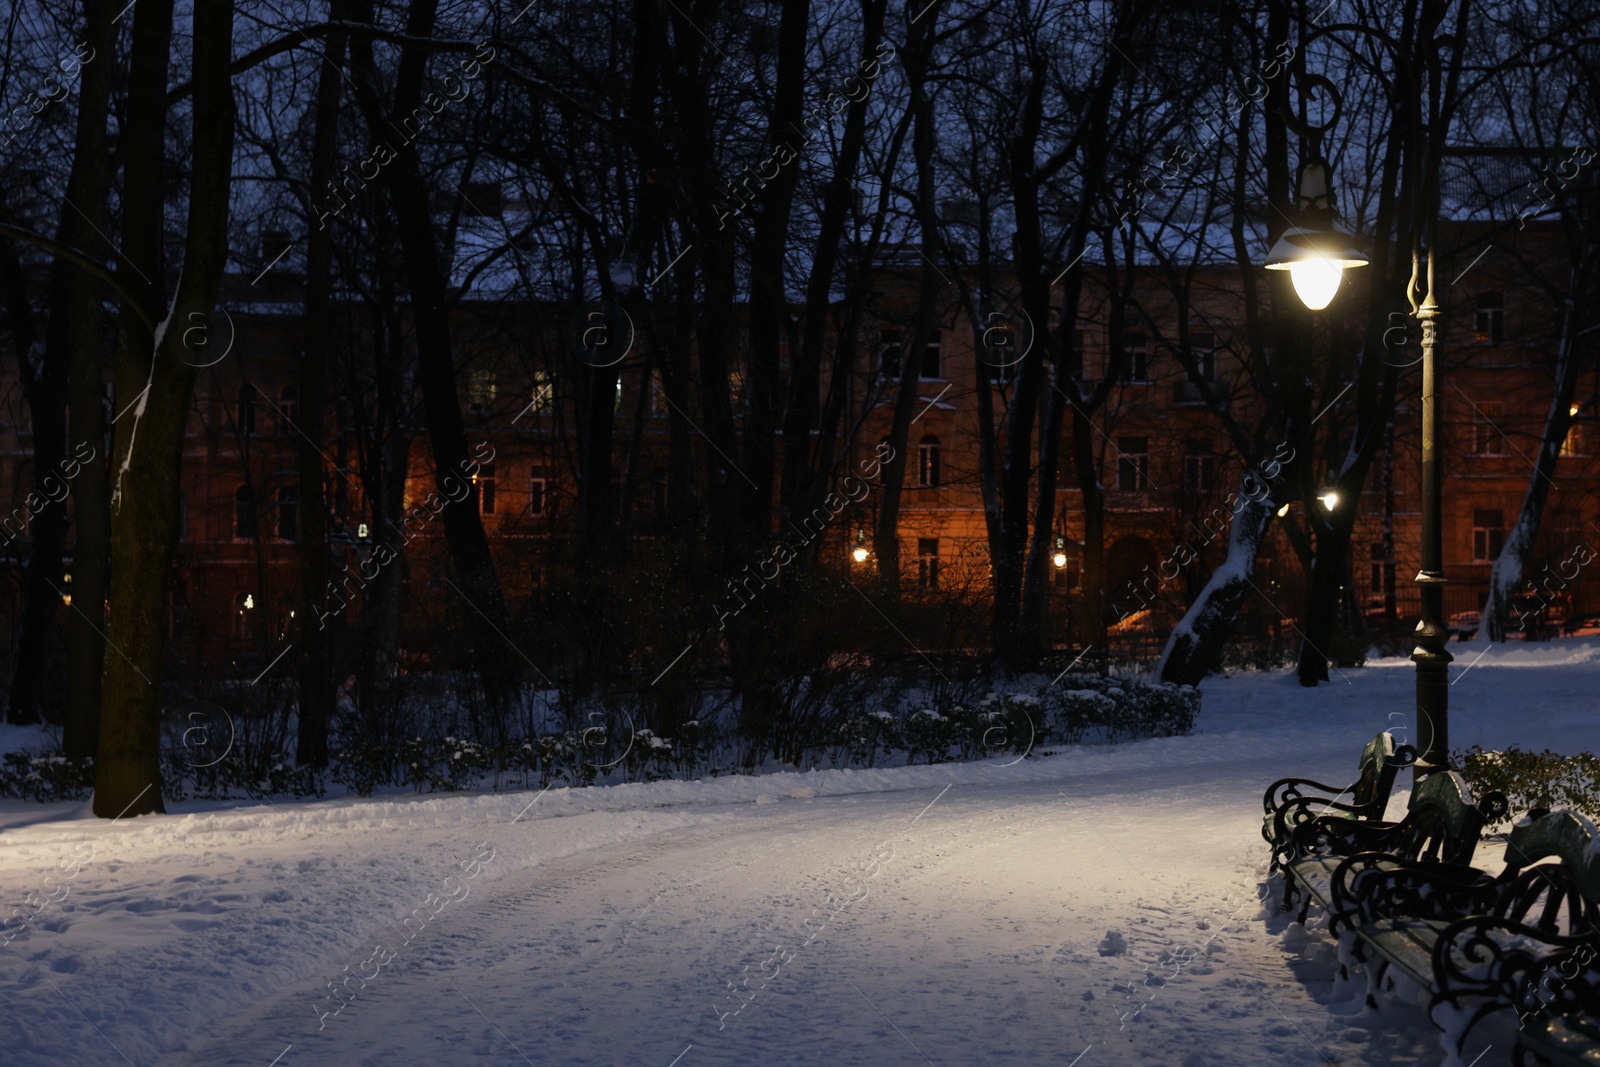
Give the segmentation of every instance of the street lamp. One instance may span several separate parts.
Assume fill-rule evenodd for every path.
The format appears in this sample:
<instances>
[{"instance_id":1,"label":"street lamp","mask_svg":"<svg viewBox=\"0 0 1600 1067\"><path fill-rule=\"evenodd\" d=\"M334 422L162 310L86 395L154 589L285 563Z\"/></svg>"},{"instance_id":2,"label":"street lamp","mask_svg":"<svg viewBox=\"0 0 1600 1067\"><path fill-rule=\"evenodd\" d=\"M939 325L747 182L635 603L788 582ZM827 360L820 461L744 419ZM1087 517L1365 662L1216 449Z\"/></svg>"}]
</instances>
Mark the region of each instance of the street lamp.
<instances>
[{"instance_id":1,"label":"street lamp","mask_svg":"<svg viewBox=\"0 0 1600 1067\"><path fill-rule=\"evenodd\" d=\"M1326 92L1333 113L1322 123L1312 123L1286 109L1284 121L1306 138L1308 153L1297 179L1296 218L1267 255L1268 269L1289 270L1297 296L1314 311L1332 301L1345 269L1366 265L1368 258L1353 247L1354 241L1333 226L1336 215L1329 165L1320 156L1321 135L1337 121L1341 96L1327 76L1306 73L1303 63L1312 43L1325 37L1336 42L1352 32L1390 48L1397 65L1396 90L1416 93L1405 101L1412 136L1405 145L1410 183L1420 182L1418 232L1412 237L1412 270L1405 297L1421 329L1422 397L1421 488L1421 566L1415 580L1420 588L1421 618L1415 630L1416 696L1420 753L1413 770L1417 777L1445 769L1448 758L1448 665L1454 658L1444 649L1450 636L1443 621L1442 489L1438 402L1438 376L1435 349L1439 308L1435 293L1434 262L1438 208L1437 132L1441 127L1439 46L1459 50L1459 37L1423 35L1433 42L1414 57L1392 37L1365 25L1337 24L1315 30L1302 41L1292 75L1314 93ZM1420 156L1420 165L1408 165L1414 156ZM1424 104L1423 86L1431 86ZM1331 511L1328 493L1322 499Z\"/></svg>"},{"instance_id":2,"label":"street lamp","mask_svg":"<svg viewBox=\"0 0 1600 1067\"><path fill-rule=\"evenodd\" d=\"M1268 254L1265 263L1267 269L1289 271L1294 290L1307 308L1318 311L1326 308L1338 291L1344 270L1368 265L1368 257L1357 248L1353 237L1338 230L1333 224L1337 216L1329 164L1314 154L1301 168L1297 182L1296 212L1301 224L1287 228Z\"/></svg>"},{"instance_id":3,"label":"street lamp","mask_svg":"<svg viewBox=\"0 0 1600 1067\"><path fill-rule=\"evenodd\" d=\"M1068 557L1065 548L1064 538L1058 536L1055 540L1055 548L1052 558L1053 565L1057 568L1063 568L1067 565Z\"/></svg>"},{"instance_id":4,"label":"street lamp","mask_svg":"<svg viewBox=\"0 0 1600 1067\"><path fill-rule=\"evenodd\" d=\"M869 551L866 546L865 541L865 532L859 529L856 536L856 542L851 554L852 558L858 565L866 562L869 556Z\"/></svg>"}]
</instances>

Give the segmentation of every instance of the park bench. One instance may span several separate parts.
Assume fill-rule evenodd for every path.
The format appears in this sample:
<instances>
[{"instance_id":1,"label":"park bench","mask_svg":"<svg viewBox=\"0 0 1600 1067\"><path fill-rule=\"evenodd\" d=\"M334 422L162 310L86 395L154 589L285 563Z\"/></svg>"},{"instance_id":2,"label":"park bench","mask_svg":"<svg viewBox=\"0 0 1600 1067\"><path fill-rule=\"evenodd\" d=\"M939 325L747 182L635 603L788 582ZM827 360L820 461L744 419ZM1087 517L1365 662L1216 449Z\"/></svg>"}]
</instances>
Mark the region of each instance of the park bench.
<instances>
[{"instance_id":1,"label":"park bench","mask_svg":"<svg viewBox=\"0 0 1600 1067\"><path fill-rule=\"evenodd\" d=\"M1297 920L1303 923L1313 901L1330 914L1330 931L1337 934L1339 920L1350 913L1349 903L1335 898L1336 873L1349 857L1364 854L1374 858L1363 861L1359 867L1406 862L1444 863L1462 868L1470 864L1484 827L1505 818L1509 806L1503 793L1492 792L1475 805L1465 780L1453 770L1425 776L1413 789L1405 818L1397 823L1318 816L1295 825L1281 867L1285 882L1283 906L1287 911L1298 892L1302 902Z\"/></svg>"},{"instance_id":2,"label":"park bench","mask_svg":"<svg viewBox=\"0 0 1600 1067\"><path fill-rule=\"evenodd\" d=\"M1400 862L1372 853L1352 855L1334 874L1335 909L1344 905L1355 957L1368 962L1368 1004L1376 1006L1375 995L1392 968L1432 994L1429 1011L1458 1056L1470 1030L1492 1011L1514 1008L1520 1013L1519 1063L1536 1054L1550 1064L1600 1066L1600 1027L1597 1023L1595 954L1600 951L1600 847L1593 824L1575 813L1535 811L1514 826L1505 850L1505 869L1497 877L1454 863ZM1547 998L1552 972L1567 983Z\"/></svg>"},{"instance_id":3,"label":"park bench","mask_svg":"<svg viewBox=\"0 0 1600 1067\"><path fill-rule=\"evenodd\" d=\"M1262 835L1273 848L1271 870L1277 871L1285 859L1293 858L1293 832L1299 824L1321 816L1347 820L1382 820L1399 770L1414 763L1417 752L1409 745L1396 746L1392 734L1382 731L1363 747L1357 781L1342 788L1299 777L1282 778L1268 786L1263 798L1264 812Z\"/></svg>"}]
</instances>

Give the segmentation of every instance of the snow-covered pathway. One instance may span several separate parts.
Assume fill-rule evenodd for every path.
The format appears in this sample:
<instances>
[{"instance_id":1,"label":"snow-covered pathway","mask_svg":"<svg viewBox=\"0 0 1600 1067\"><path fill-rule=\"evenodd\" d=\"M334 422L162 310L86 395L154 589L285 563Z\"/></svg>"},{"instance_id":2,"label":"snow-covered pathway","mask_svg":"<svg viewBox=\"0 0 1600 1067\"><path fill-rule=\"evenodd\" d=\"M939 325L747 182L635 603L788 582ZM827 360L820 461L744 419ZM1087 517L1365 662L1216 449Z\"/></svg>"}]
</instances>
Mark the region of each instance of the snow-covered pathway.
<instances>
[{"instance_id":1,"label":"snow-covered pathway","mask_svg":"<svg viewBox=\"0 0 1600 1067\"><path fill-rule=\"evenodd\" d=\"M1309 999L1257 918L1258 802L1231 795L1250 767L1220 762L1184 782L1188 804L1169 803L1172 781L1106 773L1073 783L971 784L899 793L781 801L782 807L672 813L663 832L508 875L445 910L368 983L346 983L354 998L342 1011L317 983L305 983L252 1018L224 1026L187 1061L199 1065L263 1065L287 1049L281 1064L434 1064L463 1059L498 1063L704 1067L768 1063L828 1065L1298 1063L1348 1062L1347 1027ZM1102 956L1099 944L1110 929L1124 935L1125 953ZM1432 1039L1419 1031L1406 1042L1425 1052ZM1185 947L1197 954L1186 966L1171 957ZM1168 981L1146 985L1145 964Z\"/></svg>"},{"instance_id":2,"label":"snow-covered pathway","mask_svg":"<svg viewBox=\"0 0 1600 1067\"><path fill-rule=\"evenodd\" d=\"M108 823L73 805L0 804L0 898L16 936L0 946L0 1063L8 1067L163 1067L505 1064L700 1067L755 1064L1250 1067L1303 1064L1386 1067L1440 1063L1435 1035L1414 1009L1371 1017L1328 1000L1332 974L1326 942L1260 913L1256 898L1267 856L1258 836L1261 788L1285 772L1348 782L1360 744L1381 728L1407 732L1414 674L1409 662L1389 659L1307 691L1282 674L1210 679L1197 735L1064 750L1009 766L961 764L656 783L531 794L398 796L264 804L184 804L171 815ZM1462 652L1451 674L1454 743L1600 750L1600 640ZM1510 1034L1489 1029L1484 1067L1507 1060ZM328 985L348 978L343 1011Z\"/></svg>"}]
</instances>

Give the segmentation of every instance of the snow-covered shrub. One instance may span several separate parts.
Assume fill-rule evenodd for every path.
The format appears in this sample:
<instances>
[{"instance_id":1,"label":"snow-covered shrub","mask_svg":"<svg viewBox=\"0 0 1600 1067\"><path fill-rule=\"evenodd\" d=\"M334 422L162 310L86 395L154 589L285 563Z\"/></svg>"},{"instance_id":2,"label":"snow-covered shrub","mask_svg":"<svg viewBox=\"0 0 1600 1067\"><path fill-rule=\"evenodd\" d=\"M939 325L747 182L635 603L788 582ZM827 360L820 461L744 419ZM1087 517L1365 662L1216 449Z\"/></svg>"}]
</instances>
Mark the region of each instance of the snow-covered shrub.
<instances>
[{"instance_id":1,"label":"snow-covered shrub","mask_svg":"<svg viewBox=\"0 0 1600 1067\"><path fill-rule=\"evenodd\" d=\"M9 796L45 802L86 799L93 787L94 771L92 758L76 760L60 755L35 755L23 752L9 752L0 757L0 796Z\"/></svg>"},{"instance_id":2,"label":"snow-covered shrub","mask_svg":"<svg viewBox=\"0 0 1600 1067\"><path fill-rule=\"evenodd\" d=\"M904 731L909 763L915 763L920 755L929 764L950 759L950 750L962 738L966 709L950 709L953 714L945 715L932 708L924 708L912 712L906 716Z\"/></svg>"},{"instance_id":3,"label":"snow-covered shrub","mask_svg":"<svg viewBox=\"0 0 1600 1067\"><path fill-rule=\"evenodd\" d=\"M1537 807L1552 809L1571 808L1593 819L1600 819L1600 759L1588 752L1568 755L1554 753L1547 749L1537 753L1521 750L1514 746L1502 751L1486 751L1477 745L1451 753L1450 762L1465 778L1477 798L1491 790L1505 793L1513 815Z\"/></svg>"},{"instance_id":4,"label":"snow-covered shrub","mask_svg":"<svg viewBox=\"0 0 1600 1067\"><path fill-rule=\"evenodd\" d=\"M376 787L392 781L392 753L388 746L378 741L352 745L343 751L334 752L334 765L330 776L333 781L344 785L359 796L371 796Z\"/></svg>"},{"instance_id":5,"label":"snow-covered shrub","mask_svg":"<svg viewBox=\"0 0 1600 1067\"><path fill-rule=\"evenodd\" d=\"M1093 731L1106 741L1187 734L1193 729L1200 705L1200 693L1192 687L1147 682L1142 680L1078 674L1046 687L1041 696L1054 737L1069 743L1080 742Z\"/></svg>"},{"instance_id":6,"label":"snow-covered shrub","mask_svg":"<svg viewBox=\"0 0 1600 1067\"><path fill-rule=\"evenodd\" d=\"M833 765L872 767L890 753L904 747L905 742L896 716L887 710L860 713L846 718L839 724L836 745L830 750L829 757Z\"/></svg>"}]
</instances>

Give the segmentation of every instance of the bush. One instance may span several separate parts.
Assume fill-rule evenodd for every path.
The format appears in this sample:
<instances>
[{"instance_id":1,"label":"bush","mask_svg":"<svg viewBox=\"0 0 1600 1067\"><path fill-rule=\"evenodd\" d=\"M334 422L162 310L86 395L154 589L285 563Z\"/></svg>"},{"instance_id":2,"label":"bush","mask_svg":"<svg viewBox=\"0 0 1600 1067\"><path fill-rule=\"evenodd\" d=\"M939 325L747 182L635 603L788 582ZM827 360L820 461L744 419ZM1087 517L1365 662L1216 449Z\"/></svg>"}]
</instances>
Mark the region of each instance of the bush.
<instances>
[{"instance_id":1,"label":"bush","mask_svg":"<svg viewBox=\"0 0 1600 1067\"><path fill-rule=\"evenodd\" d=\"M1571 808L1594 820L1600 820L1600 758L1586 752L1570 755L1556 754L1547 749L1537 753L1521 750L1514 746L1504 751L1486 751L1478 746L1452 752L1451 764L1457 767L1475 795L1480 797L1491 791L1504 792L1514 813L1537 807L1550 809Z\"/></svg>"},{"instance_id":2,"label":"bush","mask_svg":"<svg viewBox=\"0 0 1600 1067\"><path fill-rule=\"evenodd\" d=\"M75 760L59 755L35 755L23 752L9 752L0 757L0 795L47 802L67 800L78 801L86 799L92 793L94 778L93 758Z\"/></svg>"},{"instance_id":3,"label":"bush","mask_svg":"<svg viewBox=\"0 0 1600 1067\"><path fill-rule=\"evenodd\" d=\"M1193 729L1200 706L1200 692L1192 687L1084 674L1071 676L1060 683L1046 687L1041 694L1053 735L1065 743L1079 743L1093 730L1105 741L1189 734Z\"/></svg>"}]
</instances>

